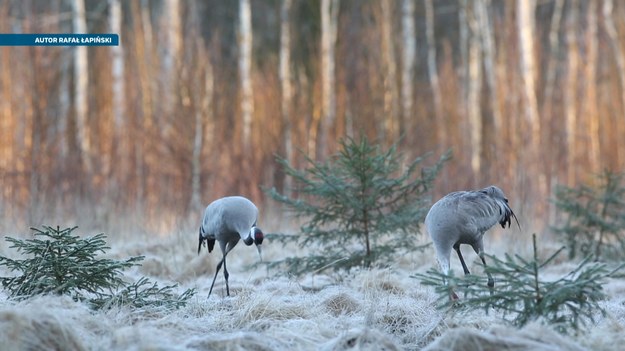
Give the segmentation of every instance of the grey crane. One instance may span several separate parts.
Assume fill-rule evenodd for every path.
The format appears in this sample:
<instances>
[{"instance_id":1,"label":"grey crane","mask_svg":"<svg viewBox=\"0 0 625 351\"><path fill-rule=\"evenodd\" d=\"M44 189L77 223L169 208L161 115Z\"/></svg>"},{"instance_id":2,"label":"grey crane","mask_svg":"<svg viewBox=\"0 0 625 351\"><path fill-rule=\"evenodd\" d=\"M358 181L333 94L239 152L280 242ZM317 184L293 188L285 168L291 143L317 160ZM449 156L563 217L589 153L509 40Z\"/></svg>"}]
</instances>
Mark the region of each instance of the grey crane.
<instances>
[{"instance_id":1,"label":"grey crane","mask_svg":"<svg viewBox=\"0 0 625 351\"><path fill-rule=\"evenodd\" d=\"M208 298L211 295L217 275L223 265L227 296L230 296L228 281L229 275L226 265L226 258L228 254L238 243L241 238L247 246L255 244L261 261L262 261L262 252L261 247L264 237L262 230L256 226L258 214L258 210L255 204L245 197L237 196L231 196L218 199L209 204L204 213L202 223L199 229L199 235L198 256L204 242L206 242L209 254L213 249L216 241L219 242L223 257L219 262L209 291Z\"/></svg>"},{"instance_id":2,"label":"grey crane","mask_svg":"<svg viewBox=\"0 0 625 351\"><path fill-rule=\"evenodd\" d=\"M448 274L450 269L450 255L452 247L456 252L462 265L465 275L470 274L461 252L460 244L470 244L485 266L483 238L484 233L498 223L504 228L511 225L511 220L513 216L519 227L520 225L516 216L508 204L508 200L502 190L495 186L490 186L480 190L453 192L443 197L432 206L427 215L425 221L426 226L435 248L438 261L444 274ZM494 285L494 279L488 274L488 287L492 289ZM451 291L451 297L457 300L457 295Z\"/></svg>"}]
</instances>

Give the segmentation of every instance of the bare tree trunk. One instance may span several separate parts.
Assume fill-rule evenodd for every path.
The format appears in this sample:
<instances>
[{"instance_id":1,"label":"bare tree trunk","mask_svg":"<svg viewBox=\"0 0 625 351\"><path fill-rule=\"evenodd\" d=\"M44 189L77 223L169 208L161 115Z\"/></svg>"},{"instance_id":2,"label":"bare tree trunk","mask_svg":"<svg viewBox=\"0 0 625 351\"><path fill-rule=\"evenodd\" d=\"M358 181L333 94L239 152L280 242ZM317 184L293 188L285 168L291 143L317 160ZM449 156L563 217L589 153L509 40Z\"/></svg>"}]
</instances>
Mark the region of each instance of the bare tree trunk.
<instances>
[{"instance_id":1,"label":"bare tree trunk","mask_svg":"<svg viewBox=\"0 0 625 351\"><path fill-rule=\"evenodd\" d=\"M163 75L161 98L164 105L162 108L166 118L170 117L175 108L176 98L178 90L177 68L179 64L182 48L182 33L180 7L180 0L165 0L163 13L161 16L165 33L164 49L162 57Z\"/></svg>"},{"instance_id":2,"label":"bare tree trunk","mask_svg":"<svg viewBox=\"0 0 625 351\"><path fill-rule=\"evenodd\" d=\"M194 100L201 102L195 112L195 132L192 153L192 168L190 210L198 210L202 208L201 187L202 163L201 157L204 144L204 135L209 140L214 139L213 117L212 114L212 102L214 82L213 73L213 68L211 62L207 58L201 79L196 79L200 82L194 90ZM203 53L203 40L198 40L198 46ZM201 55L201 57L206 57L206 55Z\"/></svg>"},{"instance_id":3,"label":"bare tree trunk","mask_svg":"<svg viewBox=\"0 0 625 351\"><path fill-rule=\"evenodd\" d=\"M471 166L474 180L480 175L481 169L482 143L483 133L481 103L482 77L481 43L479 36L479 25L475 16L475 10L473 13L467 16L468 24L470 29L468 59L468 87L467 108L470 126L471 156Z\"/></svg>"},{"instance_id":4,"label":"bare tree trunk","mask_svg":"<svg viewBox=\"0 0 625 351\"><path fill-rule=\"evenodd\" d=\"M468 7L467 0L459 0L459 10L458 14L459 26L459 42L460 62L458 72L461 83L460 105L466 108L467 101L469 68L468 59L469 31L469 27L467 15L467 11Z\"/></svg>"},{"instance_id":5,"label":"bare tree trunk","mask_svg":"<svg viewBox=\"0 0 625 351\"><path fill-rule=\"evenodd\" d=\"M382 139L389 140L391 144L398 139L399 100L399 95L397 83L397 76L395 51L392 26L393 22L393 13L392 8L393 2L389 1L383 1L380 3L382 16L381 25L381 31L382 37L381 44L383 68L384 75L383 79L384 95L384 115L382 119L383 124L379 131L385 135L381 135Z\"/></svg>"},{"instance_id":6,"label":"bare tree trunk","mask_svg":"<svg viewBox=\"0 0 625 351\"><path fill-rule=\"evenodd\" d=\"M604 20L604 25L609 38L610 44L612 48L617 67L621 91L621 107L625 110L625 56L623 53L623 49L620 42L619 35L614 22L613 13L613 0L604 0L602 9ZM617 158L615 164L621 165L625 156L618 145L616 149ZM619 130L617 131L617 135L621 136L624 135L622 120L615 124Z\"/></svg>"},{"instance_id":7,"label":"bare tree trunk","mask_svg":"<svg viewBox=\"0 0 625 351\"><path fill-rule=\"evenodd\" d=\"M141 132L137 134L141 139L146 133L150 133L153 129L154 118L153 113L154 109L153 105L155 100L155 90L152 79L155 62L153 59L153 46L152 48L153 36L152 25L149 13L149 4L147 0L142 0L141 4L137 1L131 1L133 15L140 19L140 21L133 21L134 29L138 39L135 46L135 54L138 61L138 77L141 90L141 113L137 118L137 127ZM146 172L144 171L146 163L150 150L146 150L143 140L139 139L134 144L134 176L136 180L136 186L134 203L139 213L144 212L145 197L147 185Z\"/></svg>"},{"instance_id":8,"label":"bare tree trunk","mask_svg":"<svg viewBox=\"0 0 625 351\"><path fill-rule=\"evenodd\" d=\"M566 139L567 153L567 183L570 187L575 183L577 166L576 161L577 152L576 148L577 104L577 79L579 63L577 40L576 34L579 8L579 4L577 0L570 0L570 13L567 20L566 32L566 36L568 51L567 56L568 60L567 69L567 82L565 90Z\"/></svg>"},{"instance_id":9,"label":"bare tree trunk","mask_svg":"<svg viewBox=\"0 0 625 351\"><path fill-rule=\"evenodd\" d=\"M553 102L553 94L556 77L556 67L558 62L559 42L559 34L558 36L564 5L564 0L556 0L555 3L553 16L551 22L549 34L549 59L546 73L547 77L546 78L544 100L544 116L550 118L552 114Z\"/></svg>"},{"instance_id":10,"label":"bare tree trunk","mask_svg":"<svg viewBox=\"0 0 625 351\"><path fill-rule=\"evenodd\" d=\"M416 55L416 44L415 23L414 14L415 10L414 3L415 0L402 0L402 41L403 45L402 50L402 87L401 91L402 101L402 124L412 118L413 110L413 84ZM401 125L399 130L404 130Z\"/></svg>"},{"instance_id":11,"label":"bare tree trunk","mask_svg":"<svg viewBox=\"0 0 625 351\"><path fill-rule=\"evenodd\" d=\"M284 153L283 157L292 165L293 159L293 152L291 124L292 99L291 66L291 45L290 14L292 6L292 0L282 0L280 15L281 24L280 31L279 71L279 75L281 91L282 134L282 139L281 148ZM280 177L278 181L278 189L283 193L286 191L290 197L291 177L285 177L283 170L278 170Z\"/></svg>"},{"instance_id":12,"label":"bare tree trunk","mask_svg":"<svg viewBox=\"0 0 625 351\"><path fill-rule=\"evenodd\" d=\"M497 84L497 64L492 24L489 19L488 9L491 4L491 0L479 0L475 2L477 22L480 29L481 39L484 57L484 65L486 80L489 89L494 131L497 132L501 130L503 124L502 119L500 105L499 90ZM495 138L494 143L500 139Z\"/></svg>"},{"instance_id":13,"label":"bare tree trunk","mask_svg":"<svg viewBox=\"0 0 625 351\"><path fill-rule=\"evenodd\" d=\"M0 100L1 117L0 118L0 172L9 168L12 163L12 159L14 154L13 132L15 124L15 116L13 116L12 102L13 100L13 81L11 72L10 47L2 47L0 50L0 57L1 77L0 81L2 93ZM5 32L10 32L8 21L3 21L0 24L0 31ZM8 18L9 6L7 6L0 12L3 18Z\"/></svg>"},{"instance_id":14,"label":"bare tree trunk","mask_svg":"<svg viewBox=\"0 0 625 351\"><path fill-rule=\"evenodd\" d=\"M337 37L337 28L339 4L339 0L321 0L321 69L321 109L322 127L319 143L319 159L326 156L330 133L334 125L336 114L335 73L335 48Z\"/></svg>"},{"instance_id":15,"label":"bare tree trunk","mask_svg":"<svg viewBox=\"0 0 625 351\"><path fill-rule=\"evenodd\" d=\"M123 50L123 46L120 42L120 45L111 47L112 77L112 104L114 127L114 132L113 153L112 158L116 165L117 174L124 176L128 171L128 156L127 131L124 124L124 113L125 99ZM112 33L120 34L121 30L122 16L122 8L120 0L109 0L110 12L110 28Z\"/></svg>"},{"instance_id":16,"label":"bare tree trunk","mask_svg":"<svg viewBox=\"0 0 625 351\"><path fill-rule=\"evenodd\" d=\"M77 46L74 50L74 97L75 113L79 151L81 160L89 179L93 171L91 156L91 143L88 120L89 109L88 106L88 62L87 47L83 46ZM83 34L87 32L85 13L84 0L72 0L73 18L73 27L74 33Z\"/></svg>"},{"instance_id":17,"label":"bare tree trunk","mask_svg":"<svg viewBox=\"0 0 625 351\"><path fill-rule=\"evenodd\" d=\"M588 153L589 165L593 173L598 174L600 170L601 159L601 155L599 147L599 140L601 137L599 129L599 114L598 109L597 86L598 54L598 45L599 41L598 30L598 0L590 0L588 12L587 53L587 64L585 65L586 73L586 108L584 113L587 121L590 147Z\"/></svg>"},{"instance_id":18,"label":"bare tree trunk","mask_svg":"<svg viewBox=\"0 0 625 351\"><path fill-rule=\"evenodd\" d=\"M524 140L528 145L528 151L523 158L526 161L522 162L533 170L526 172L537 177L537 189L541 189L546 188L546 182L544 174L536 164L540 154L541 132L540 128L535 89L535 81L536 71L534 59L535 58L534 41L535 26L534 13L536 3L535 0L527 0L525 1L517 1L517 19L521 74L523 98L522 99L523 112L527 127L527 131L524 136ZM529 189L530 192L536 189Z\"/></svg>"},{"instance_id":19,"label":"bare tree trunk","mask_svg":"<svg viewBox=\"0 0 625 351\"><path fill-rule=\"evenodd\" d=\"M427 61L428 73L432 91L435 116L437 128L437 134L438 144L444 146L448 145L447 130L448 126L445 120L442 107L442 95L439 80L436 53L436 47L434 27L435 13L434 14L433 0L425 0L426 26L427 52Z\"/></svg>"},{"instance_id":20,"label":"bare tree trunk","mask_svg":"<svg viewBox=\"0 0 625 351\"><path fill-rule=\"evenodd\" d=\"M250 0L239 0L239 35L238 33L240 53L239 58L239 70L241 89L242 136L243 140L243 148L245 152L250 151L251 141L251 128L254 109L253 93L251 73L252 55L252 34L251 7Z\"/></svg>"}]
</instances>

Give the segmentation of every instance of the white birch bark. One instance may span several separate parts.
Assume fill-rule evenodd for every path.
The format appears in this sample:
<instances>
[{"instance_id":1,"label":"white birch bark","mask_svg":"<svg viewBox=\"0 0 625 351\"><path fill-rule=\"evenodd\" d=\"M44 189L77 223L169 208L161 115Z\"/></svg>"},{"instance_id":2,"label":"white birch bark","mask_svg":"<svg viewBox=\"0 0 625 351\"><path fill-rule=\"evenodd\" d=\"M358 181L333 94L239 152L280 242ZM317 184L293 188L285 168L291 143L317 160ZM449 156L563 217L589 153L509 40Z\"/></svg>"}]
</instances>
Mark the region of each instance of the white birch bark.
<instances>
[{"instance_id":1,"label":"white birch bark","mask_svg":"<svg viewBox=\"0 0 625 351\"><path fill-rule=\"evenodd\" d=\"M175 107L176 97L178 94L178 89L177 68L182 49L182 33L180 7L180 0L164 0L164 10L162 14L162 18L164 23L165 39L165 45L162 58L163 74L161 98L164 105L165 117L171 115ZM167 126L168 122L163 124Z\"/></svg>"},{"instance_id":2,"label":"white birch bark","mask_svg":"<svg viewBox=\"0 0 625 351\"><path fill-rule=\"evenodd\" d=\"M381 45L383 66L384 70L383 84L384 94L384 115L382 119L383 124L380 129L381 133L380 138L389 140L392 143L398 139L399 99L399 95L397 83L397 75L395 49L393 42L393 31L392 27L393 21L393 13L392 8L393 2L387 1L382 1L381 6L382 18L381 22L382 36Z\"/></svg>"},{"instance_id":3,"label":"white birch bark","mask_svg":"<svg viewBox=\"0 0 625 351\"><path fill-rule=\"evenodd\" d=\"M325 158L330 131L334 126L336 111L335 80L335 48L337 36L337 26L338 18L339 0L321 0L321 93L322 104L321 115L323 128L322 129L319 144L321 157Z\"/></svg>"},{"instance_id":4,"label":"white birch bark","mask_svg":"<svg viewBox=\"0 0 625 351\"><path fill-rule=\"evenodd\" d=\"M282 0L280 15L280 40L279 63L279 74L281 93L282 133L282 146L285 153L284 157L289 162L293 162L292 128L291 117L292 94L291 69L291 45L290 14L292 6L292 0ZM291 177L285 177L283 193L291 188Z\"/></svg>"},{"instance_id":5,"label":"white birch bark","mask_svg":"<svg viewBox=\"0 0 625 351\"><path fill-rule=\"evenodd\" d=\"M488 12L491 2L490 0L478 0L475 2L476 8L476 16L480 31L480 38L483 51L483 58L486 81L490 94L490 100L493 119L493 128L496 133L500 131L503 123L501 114L499 94L496 75L497 69L496 51L492 26ZM496 143L499 139L495 138L494 140Z\"/></svg>"},{"instance_id":6,"label":"white birch bark","mask_svg":"<svg viewBox=\"0 0 625 351\"><path fill-rule=\"evenodd\" d=\"M239 0L239 31L238 35L239 41L239 48L240 52L238 65L239 69L239 76L241 88L241 98L242 130L243 146L244 152L249 151L252 143L251 134L252 121L254 110L253 91L251 74L252 54L252 34L251 7L250 0Z\"/></svg>"},{"instance_id":7,"label":"white birch bark","mask_svg":"<svg viewBox=\"0 0 625 351\"><path fill-rule=\"evenodd\" d=\"M544 101L544 116L549 118L552 114L553 102L553 93L555 84L559 49L559 32L564 5L564 0L555 0L554 11L550 25L549 38L549 58L546 73L546 77Z\"/></svg>"},{"instance_id":8,"label":"white birch bark","mask_svg":"<svg viewBox=\"0 0 625 351\"><path fill-rule=\"evenodd\" d=\"M569 14L566 27L567 55L567 82L564 93L565 97L565 111L566 121L565 125L566 131L567 161L567 183L570 187L574 184L576 175L576 162L577 152L576 148L577 124L577 79L579 63L577 40L576 34L578 23L579 4L577 0L570 0L570 4Z\"/></svg>"},{"instance_id":9,"label":"white birch bark","mask_svg":"<svg viewBox=\"0 0 625 351\"><path fill-rule=\"evenodd\" d=\"M533 39L534 41L535 22L534 18L535 0L526 0L522 1L517 1L517 19L521 72L523 97L524 117L529 128L529 142L533 152L537 157L538 147L540 144L540 130L535 89L535 64L534 59L535 55Z\"/></svg>"},{"instance_id":10,"label":"white birch bark","mask_svg":"<svg viewBox=\"0 0 625 351\"><path fill-rule=\"evenodd\" d=\"M623 54L623 50L616 27L613 16L613 0L604 0L602 9L604 20L604 25L609 38L610 44L616 62L621 91L620 89L621 106L625 110L625 55ZM617 159L615 163L621 165L625 160L625 156L618 146L617 149ZM617 129L617 135L624 135L625 131L624 123L616 123Z\"/></svg>"},{"instance_id":11,"label":"white birch bark","mask_svg":"<svg viewBox=\"0 0 625 351\"><path fill-rule=\"evenodd\" d=\"M93 169L91 157L91 142L89 129L88 116L89 111L88 106L88 58L86 46L75 46L74 51L74 109L76 120L76 124L79 150L81 159L88 175L92 174ZM75 34L87 34L84 0L72 0L73 20L73 28Z\"/></svg>"},{"instance_id":12,"label":"white birch bark","mask_svg":"<svg viewBox=\"0 0 625 351\"><path fill-rule=\"evenodd\" d=\"M435 15L434 11L433 0L425 0L426 26L427 54L427 61L428 73L433 96L434 109L437 128L437 137L439 145L447 146L447 124L444 119L442 104L442 96L438 73L435 36L434 28L435 22Z\"/></svg>"},{"instance_id":13,"label":"white birch bark","mask_svg":"<svg viewBox=\"0 0 625 351\"><path fill-rule=\"evenodd\" d=\"M196 86L194 100L199 100L199 105L195 113L195 121L194 138L192 150L192 168L190 208L196 210L201 209L202 205L201 198L202 152L204 147L204 140L214 140L214 128L212 110L212 101L214 85L213 70L211 62L207 59L204 69L204 74L200 82L204 86ZM203 40L198 40L200 45L204 45Z\"/></svg>"},{"instance_id":14,"label":"white birch bark","mask_svg":"<svg viewBox=\"0 0 625 351\"><path fill-rule=\"evenodd\" d=\"M292 5L292 0L282 0L280 16L281 20L280 35L279 70L279 76L281 88L281 108L284 134L283 139L286 154L285 156L288 161L292 161L291 125L291 105L292 99L291 66L291 59L290 50L291 48L290 13Z\"/></svg>"},{"instance_id":15,"label":"white birch bark","mask_svg":"<svg viewBox=\"0 0 625 351\"><path fill-rule=\"evenodd\" d=\"M407 121L412 117L413 111L413 81L416 53L416 39L414 14L415 8L414 0L402 0L402 41L403 45L402 50L402 86L401 90L402 104L402 115L403 121Z\"/></svg>"},{"instance_id":16,"label":"white birch bark","mask_svg":"<svg viewBox=\"0 0 625 351\"><path fill-rule=\"evenodd\" d=\"M601 157L599 145L600 134L599 127L599 119L597 89L598 51L599 36L598 35L598 0L590 0L587 17L588 21L587 42L588 51L587 56L587 64L585 65L586 73L586 107L584 115L587 117L589 140L590 146L588 151L588 155L590 167L593 173L598 174L600 171L600 161Z\"/></svg>"},{"instance_id":17,"label":"white birch bark","mask_svg":"<svg viewBox=\"0 0 625 351\"><path fill-rule=\"evenodd\" d=\"M120 41L120 45L111 47L111 64L112 86L112 108L114 128L113 149L114 154L113 157L117 165L118 174L124 176L128 171L129 164L127 155L128 149L127 137L125 139L124 113L125 101L124 78L123 45ZM121 35L122 12L122 8L120 0L109 0L110 14L110 29L112 33Z\"/></svg>"},{"instance_id":18,"label":"white birch bark","mask_svg":"<svg viewBox=\"0 0 625 351\"><path fill-rule=\"evenodd\" d=\"M482 132L483 128L482 124L481 107L480 103L482 86L482 66L481 49L479 33L479 25L475 16L476 11L472 11L472 13L467 15L468 25L470 29L468 53L468 77L467 110L470 127L471 161L471 166L474 176L478 176L481 171L482 141Z\"/></svg>"},{"instance_id":19,"label":"white birch bark","mask_svg":"<svg viewBox=\"0 0 625 351\"><path fill-rule=\"evenodd\" d=\"M469 34L469 27L467 15L467 11L468 7L467 0L459 0L459 9L458 13L459 29L459 41L460 63L458 71L458 74L460 78L461 84L460 105L466 107L467 102L469 69L468 58Z\"/></svg>"}]
</instances>

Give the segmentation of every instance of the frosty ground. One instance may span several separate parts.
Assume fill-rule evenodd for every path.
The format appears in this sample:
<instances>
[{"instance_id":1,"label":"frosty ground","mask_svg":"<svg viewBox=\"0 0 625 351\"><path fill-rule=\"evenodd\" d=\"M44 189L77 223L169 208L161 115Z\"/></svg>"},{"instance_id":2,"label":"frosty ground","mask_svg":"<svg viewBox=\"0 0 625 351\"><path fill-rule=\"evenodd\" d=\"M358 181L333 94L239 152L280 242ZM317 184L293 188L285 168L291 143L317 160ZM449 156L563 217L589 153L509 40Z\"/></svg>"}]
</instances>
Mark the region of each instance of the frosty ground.
<instances>
[{"instance_id":1,"label":"frosty ground","mask_svg":"<svg viewBox=\"0 0 625 351\"><path fill-rule=\"evenodd\" d=\"M223 276L219 274L213 295L206 299L217 261L222 257L219 250L208 255L205 249L197 256L197 233L189 228L165 235L156 236L147 233L128 235L109 235L110 256L120 259L138 255L146 256L142 266L126 272L127 279L133 280L146 276L163 284L179 283L180 293L190 287L199 291L184 308L173 310L115 308L104 311L95 311L66 297L47 296L19 302L7 301L4 292L0 299L0 342L3 350L316 350L619 350L625 343L625 282L613 279L605 287L609 298L602 303L608 313L578 335L563 336L537 321L521 329L507 325L495 311L475 311L464 315L454 310L441 310L436 307L436 294L410 275L436 266L433 248L403 256L387 268L362 269L338 275L320 273L299 279L268 270L259 263L254 247L237 246L228 260L232 297L226 297ZM497 255L512 252L530 255L530 234L503 232L490 235L486 245L488 251ZM268 239L264 244L264 257L268 260L280 259L287 254L305 254L305 250L274 245ZM548 274L557 276L569 271L575 265L564 258L550 268ZM472 262L472 273L482 274L475 255L467 247L465 257ZM546 255L559 246L551 241L540 248ZM11 251L5 241L0 246L0 254L9 255ZM457 258L452 256L453 270L461 273ZM416 240L428 241L425 234L415 234Z\"/></svg>"}]
</instances>

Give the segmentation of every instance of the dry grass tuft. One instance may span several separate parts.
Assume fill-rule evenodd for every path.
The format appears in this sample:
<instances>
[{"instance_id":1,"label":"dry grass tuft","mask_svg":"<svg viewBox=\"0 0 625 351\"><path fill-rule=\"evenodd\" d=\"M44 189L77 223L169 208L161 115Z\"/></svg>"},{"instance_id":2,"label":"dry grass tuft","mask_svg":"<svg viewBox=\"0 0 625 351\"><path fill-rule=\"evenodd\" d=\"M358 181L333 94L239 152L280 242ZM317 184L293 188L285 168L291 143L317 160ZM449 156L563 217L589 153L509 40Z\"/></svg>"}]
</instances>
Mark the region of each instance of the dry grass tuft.
<instances>
[{"instance_id":1,"label":"dry grass tuft","mask_svg":"<svg viewBox=\"0 0 625 351\"><path fill-rule=\"evenodd\" d=\"M357 299L351 296L348 292L342 291L338 291L329 295L322 300L321 304L331 315L336 316L343 314L351 315L361 310L361 306Z\"/></svg>"},{"instance_id":2,"label":"dry grass tuft","mask_svg":"<svg viewBox=\"0 0 625 351\"><path fill-rule=\"evenodd\" d=\"M275 350L280 346L284 347L284 345L280 345L276 342L269 339L266 335L250 332L240 332L236 333L223 335L215 334L207 336L201 339L192 341L188 345L189 348L200 350L231 351L271 351Z\"/></svg>"},{"instance_id":3,"label":"dry grass tuft","mask_svg":"<svg viewBox=\"0 0 625 351\"><path fill-rule=\"evenodd\" d=\"M63 316L59 317L46 310L30 305L32 306L13 306L0 310L0 341L1 349L5 351L22 350L45 350L76 351L89 350L84 345L76 334L72 325L63 320Z\"/></svg>"},{"instance_id":4,"label":"dry grass tuft","mask_svg":"<svg viewBox=\"0 0 625 351\"><path fill-rule=\"evenodd\" d=\"M582 351L587 350L547 327L538 323L534 323L528 325L522 329L518 329L511 327L495 327L488 331L484 331L463 327L451 329L423 350L429 351L485 351L489 350L516 351Z\"/></svg>"},{"instance_id":5,"label":"dry grass tuft","mask_svg":"<svg viewBox=\"0 0 625 351\"><path fill-rule=\"evenodd\" d=\"M368 328L363 328L361 329L353 329L336 337L324 345L321 349L325 351L392 351L401 349L390 337L377 330Z\"/></svg>"}]
</instances>

